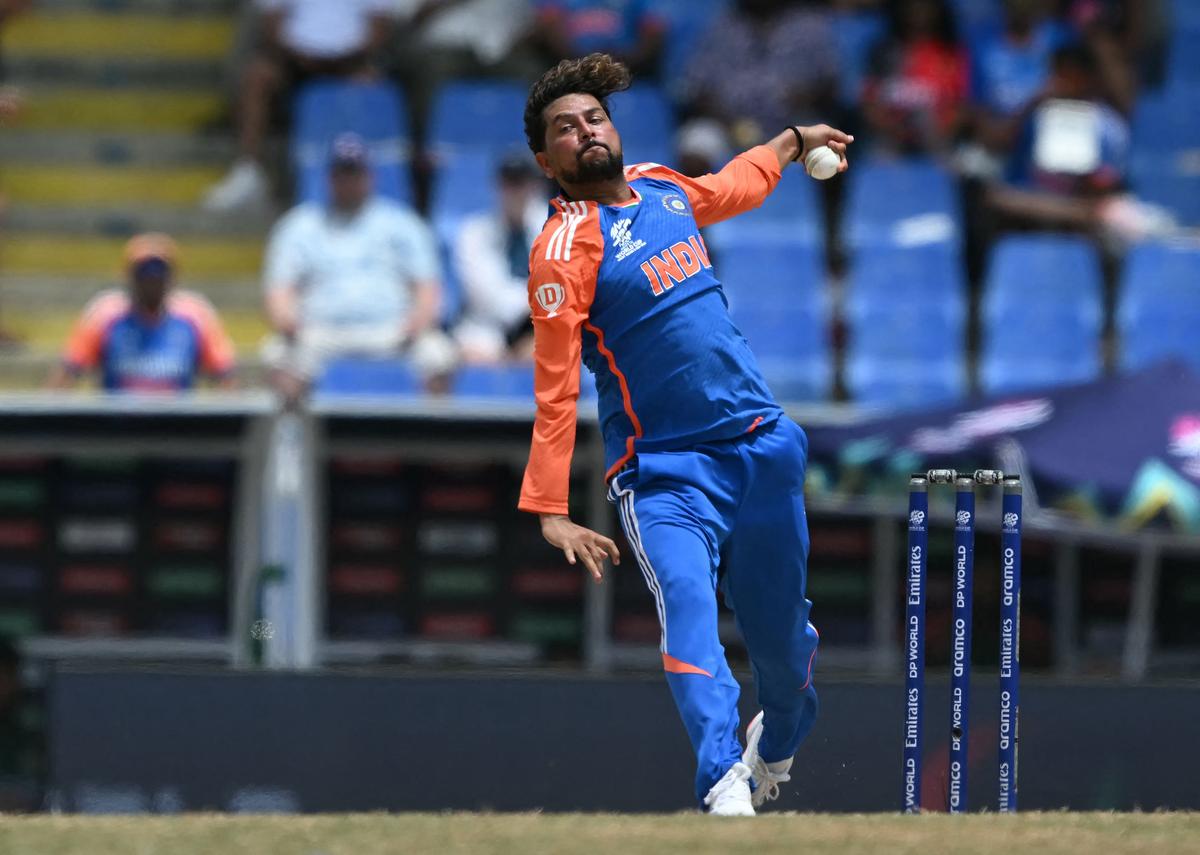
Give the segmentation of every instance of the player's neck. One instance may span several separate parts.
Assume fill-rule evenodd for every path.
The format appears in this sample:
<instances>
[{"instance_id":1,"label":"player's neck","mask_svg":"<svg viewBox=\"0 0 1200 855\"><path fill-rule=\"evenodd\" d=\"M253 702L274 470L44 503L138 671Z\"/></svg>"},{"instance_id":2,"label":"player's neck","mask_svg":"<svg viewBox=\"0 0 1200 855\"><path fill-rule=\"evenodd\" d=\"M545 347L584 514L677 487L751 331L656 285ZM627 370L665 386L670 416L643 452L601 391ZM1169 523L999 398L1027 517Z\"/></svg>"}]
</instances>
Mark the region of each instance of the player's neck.
<instances>
[{"instance_id":1,"label":"player's neck","mask_svg":"<svg viewBox=\"0 0 1200 855\"><path fill-rule=\"evenodd\" d=\"M634 199L633 192L625 178L622 174L616 178L601 181L572 184L560 182L560 186L565 197L572 201L594 201L604 205L619 205Z\"/></svg>"}]
</instances>

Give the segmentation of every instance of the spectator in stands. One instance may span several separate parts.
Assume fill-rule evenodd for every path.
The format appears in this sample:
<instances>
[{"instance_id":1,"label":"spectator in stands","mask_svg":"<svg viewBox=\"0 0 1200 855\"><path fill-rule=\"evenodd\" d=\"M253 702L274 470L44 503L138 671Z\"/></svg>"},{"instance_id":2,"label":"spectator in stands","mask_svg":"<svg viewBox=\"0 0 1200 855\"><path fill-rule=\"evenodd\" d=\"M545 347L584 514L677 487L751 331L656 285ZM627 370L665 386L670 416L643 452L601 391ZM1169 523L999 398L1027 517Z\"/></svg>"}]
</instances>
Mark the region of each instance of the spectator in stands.
<instances>
[{"instance_id":1,"label":"spectator in stands","mask_svg":"<svg viewBox=\"0 0 1200 855\"><path fill-rule=\"evenodd\" d=\"M988 193L989 208L1007 225L1022 227L1091 230L1103 225L1107 205L1125 189L1130 129L1123 116L1100 96L1101 85L1094 56L1084 44L1074 44L1056 50L1045 94L1026 122L1008 168L1006 180L991 187Z\"/></svg>"},{"instance_id":2,"label":"spectator in stands","mask_svg":"<svg viewBox=\"0 0 1200 855\"><path fill-rule=\"evenodd\" d=\"M689 119L715 119L723 124L731 137L730 149L742 150L792 123L807 123L834 113L838 59L830 12L816 3L781 0L739 0L729 12L719 17L701 40L680 84L684 113ZM772 97L762 98L763 91L772 92Z\"/></svg>"},{"instance_id":3,"label":"spectator in stands","mask_svg":"<svg viewBox=\"0 0 1200 855\"><path fill-rule=\"evenodd\" d=\"M534 0L536 14L533 41L544 52L546 62L552 65L563 59L583 56L598 51L611 54L629 66L635 75L650 78L658 76L667 33L667 21L654 11L652 2L648 0Z\"/></svg>"},{"instance_id":4,"label":"spectator in stands","mask_svg":"<svg viewBox=\"0 0 1200 855\"><path fill-rule=\"evenodd\" d=\"M355 134L342 134L333 141L330 154L330 202L327 206L312 202L293 207L275 226L267 248L264 277L266 318L277 335L268 345L266 355L275 387L290 401L300 397L330 357L353 354L372 356L405 354L412 359L432 391L441 391L457 357L452 342L437 326L441 293L437 248L431 231L414 212L394 202L373 195L366 143Z\"/></svg>"},{"instance_id":5,"label":"spectator in stands","mask_svg":"<svg viewBox=\"0 0 1200 855\"><path fill-rule=\"evenodd\" d=\"M528 42L535 18L529 0L395 0L398 19L397 32L386 52L388 72L402 83L408 97L413 132L417 140L425 139L426 126L436 92L445 81L460 78L503 77L520 79L535 76L542 63ZM432 166L418 158L419 167L428 169Z\"/></svg>"},{"instance_id":6,"label":"spectator in stands","mask_svg":"<svg viewBox=\"0 0 1200 855\"><path fill-rule=\"evenodd\" d=\"M969 84L969 56L958 37L953 11L946 0L899 0L889 6L889 31L873 51L863 93L863 114L872 144L879 149L900 154L935 154L947 152L958 139L964 123Z\"/></svg>"},{"instance_id":7,"label":"spectator in stands","mask_svg":"<svg viewBox=\"0 0 1200 855\"><path fill-rule=\"evenodd\" d=\"M1105 98L1126 116L1131 115L1136 99L1136 82L1134 68L1147 35L1142 37L1134 31L1145 29L1154 3L1150 0L1060 0L1066 6L1064 17L1081 36L1095 58L1100 87Z\"/></svg>"},{"instance_id":8,"label":"spectator in stands","mask_svg":"<svg viewBox=\"0 0 1200 855\"><path fill-rule=\"evenodd\" d=\"M1073 34L1063 23L1046 15L1041 0L1005 0L1003 26L981 36L973 47L972 92L975 111L975 137L990 153L1005 156L1014 145L1026 116L1026 110L1041 97L1050 75L1052 58L1055 51L1073 39Z\"/></svg>"},{"instance_id":9,"label":"spectator in stands","mask_svg":"<svg viewBox=\"0 0 1200 855\"><path fill-rule=\"evenodd\" d=\"M529 252L547 217L548 203L547 186L526 153L513 152L499 162L496 178L499 192L499 210L470 217L461 226L453 249L454 263L464 294L463 319L453 331L465 362L495 363L511 357L528 358L532 347L532 334L528 298Z\"/></svg>"},{"instance_id":10,"label":"spectator in stands","mask_svg":"<svg viewBox=\"0 0 1200 855\"><path fill-rule=\"evenodd\" d=\"M175 289L178 250L172 238L156 232L134 236L124 248L128 288L105 291L94 298L87 306L68 339L62 364L55 369L48 384L54 388L67 388L83 375L99 369L102 388L112 392L171 392L192 389L198 374L205 373L227 388L233 384L234 349L212 305L199 294Z\"/></svg>"},{"instance_id":11,"label":"spectator in stands","mask_svg":"<svg viewBox=\"0 0 1200 855\"><path fill-rule=\"evenodd\" d=\"M210 210L227 211L266 203L268 196L268 182L261 158L274 101L285 97L302 82L318 76L352 77L372 75L376 57L391 33L393 0L254 0L261 15L259 44L241 75L236 115L238 159L226 176L205 195L204 206Z\"/></svg>"}]
</instances>

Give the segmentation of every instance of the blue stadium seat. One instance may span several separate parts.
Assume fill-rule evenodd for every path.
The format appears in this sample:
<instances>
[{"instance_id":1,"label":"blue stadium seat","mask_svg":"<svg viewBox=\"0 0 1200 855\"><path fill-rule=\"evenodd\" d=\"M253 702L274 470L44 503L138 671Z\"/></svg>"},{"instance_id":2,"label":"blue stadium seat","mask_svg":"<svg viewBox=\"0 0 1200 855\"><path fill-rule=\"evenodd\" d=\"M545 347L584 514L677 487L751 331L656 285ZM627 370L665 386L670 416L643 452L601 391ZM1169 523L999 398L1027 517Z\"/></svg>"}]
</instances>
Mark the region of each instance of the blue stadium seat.
<instances>
[{"instance_id":1,"label":"blue stadium seat","mask_svg":"<svg viewBox=\"0 0 1200 855\"><path fill-rule=\"evenodd\" d=\"M333 139L341 132L353 131L363 137L370 149L372 170L376 192L385 197L409 204L412 197L409 164L409 136L407 110L400 91L388 83L350 83L338 80L318 80L302 86L295 96L294 119L291 141L291 158L296 177L296 201L325 201L328 197L328 152Z\"/></svg>"},{"instance_id":2,"label":"blue stadium seat","mask_svg":"<svg viewBox=\"0 0 1200 855\"><path fill-rule=\"evenodd\" d=\"M474 365L464 366L457 371L452 381L452 389L455 395L468 396L513 398L532 402L534 393L534 382L533 365L527 364L494 366Z\"/></svg>"},{"instance_id":3,"label":"blue stadium seat","mask_svg":"<svg viewBox=\"0 0 1200 855\"><path fill-rule=\"evenodd\" d=\"M1195 88L1169 85L1163 91L1145 94L1139 97L1131 124L1134 149L1145 148L1158 152L1200 148L1200 110L1196 109Z\"/></svg>"},{"instance_id":4,"label":"blue stadium seat","mask_svg":"<svg viewBox=\"0 0 1200 855\"><path fill-rule=\"evenodd\" d=\"M951 304L956 313L962 312L966 297L963 263L957 246L943 242L907 247L896 247L885 244L869 244L857 250L852 257L847 286L847 300L851 303L857 301L876 301L891 303L900 300L916 300L924 307L932 303Z\"/></svg>"},{"instance_id":5,"label":"blue stadium seat","mask_svg":"<svg viewBox=\"0 0 1200 855\"><path fill-rule=\"evenodd\" d=\"M889 161L859 161L846 177L850 182L846 211L846 231L848 243L855 248L871 243L887 243L903 246L958 241L958 224L961 220L958 191L951 173L932 161L912 159Z\"/></svg>"},{"instance_id":6,"label":"blue stadium seat","mask_svg":"<svg viewBox=\"0 0 1200 855\"><path fill-rule=\"evenodd\" d=\"M524 144L523 115L527 91L525 86L517 82L494 81L464 81L448 83L438 91L432 108L429 141L437 152L462 148L486 150L497 153L514 146Z\"/></svg>"},{"instance_id":7,"label":"blue stadium seat","mask_svg":"<svg viewBox=\"0 0 1200 855\"><path fill-rule=\"evenodd\" d=\"M981 315L983 338L980 381L983 391L994 394L1097 379L1101 371L1099 341L1102 325L1102 278L1098 254L1090 242L1074 236L1036 235L1004 238L994 249L989 268Z\"/></svg>"},{"instance_id":8,"label":"blue stadium seat","mask_svg":"<svg viewBox=\"0 0 1200 855\"><path fill-rule=\"evenodd\" d=\"M792 168L784 171L782 179L774 191L760 207L710 227L708 234L714 248L719 249L740 244L793 243L816 245L821 241L824 230L824 216L816 182L803 173L802 169ZM723 266L718 268L718 278L722 275Z\"/></svg>"},{"instance_id":9,"label":"blue stadium seat","mask_svg":"<svg viewBox=\"0 0 1200 855\"><path fill-rule=\"evenodd\" d=\"M674 138L676 127L673 107L663 91L655 86L647 84L636 84L628 90L613 95L610 99L612 118L621 135L625 163L656 162L669 165L673 162Z\"/></svg>"},{"instance_id":10,"label":"blue stadium seat","mask_svg":"<svg viewBox=\"0 0 1200 855\"><path fill-rule=\"evenodd\" d=\"M727 247L721 254L719 275L725 284L733 320L749 342L774 393L780 400L793 401L823 399L829 395L832 381L832 361L829 338L829 308L825 293L825 274L821 251L817 246L801 243L745 243Z\"/></svg>"},{"instance_id":11,"label":"blue stadium seat","mask_svg":"<svg viewBox=\"0 0 1200 855\"><path fill-rule=\"evenodd\" d=\"M1200 147L1193 154L1175 152L1141 151L1134 154L1131 165L1130 182L1137 198L1162 206L1171 212L1180 224L1188 226L1200 226Z\"/></svg>"},{"instance_id":12,"label":"blue stadium seat","mask_svg":"<svg viewBox=\"0 0 1200 855\"><path fill-rule=\"evenodd\" d=\"M886 33L886 17L882 13L865 11L853 12L840 11L833 15L833 29L840 59L839 96L843 102L857 106L860 100L863 82L866 75L871 52L875 45Z\"/></svg>"},{"instance_id":13,"label":"blue stadium seat","mask_svg":"<svg viewBox=\"0 0 1200 855\"><path fill-rule=\"evenodd\" d=\"M967 371L961 340L955 353L937 361L899 362L888 364L861 357L849 357L846 366L846 383L856 403L899 410L924 408L951 404L964 398L967 393Z\"/></svg>"},{"instance_id":14,"label":"blue stadium seat","mask_svg":"<svg viewBox=\"0 0 1200 855\"><path fill-rule=\"evenodd\" d=\"M819 293L824 290L825 272L822 249L814 245L802 242L746 241L733 245L723 246L715 272L724 285L731 307L740 308L743 302L765 305L778 304L785 305L796 300L804 301L806 294Z\"/></svg>"},{"instance_id":15,"label":"blue stadium seat","mask_svg":"<svg viewBox=\"0 0 1200 855\"><path fill-rule=\"evenodd\" d=\"M1121 341L1121 367L1127 370L1136 370L1157 361L1174 357L1186 360L1196 371L1200 371L1200 244L1149 244L1135 246L1127 256L1117 314L1117 326Z\"/></svg>"},{"instance_id":16,"label":"blue stadium seat","mask_svg":"<svg viewBox=\"0 0 1200 855\"><path fill-rule=\"evenodd\" d=\"M595 381L595 376L585 367L581 367L580 398L584 400L595 400L598 396L598 392Z\"/></svg>"},{"instance_id":17,"label":"blue stadium seat","mask_svg":"<svg viewBox=\"0 0 1200 855\"><path fill-rule=\"evenodd\" d=\"M668 36L666 41L662 71L662 79L670 84L678 80L686 71L688 66L693 60L706 34L720 16L733 4L732 0L650 0L650 8L665 18L668 24Z\"/></svg>"},{"instance_id":18,"label":"blue stadium seat","mask_svg":"<svg viewBox=\"0 0 1200 855\"><path fill-rule=\"evenodd\" d=\"M443 153L438 159L438 167L433 183L431 197L431 219L436 230L446 239L452 238L461 220L469 215L496 209L498 198L495 175L497 156L494 152L478 149L466 149Z\"/></svg>"},{"instance_id":19,"label":"blue stadium seat","mask_svg":"<svg viewBox=\"0 0 1200 855\"><path fill-rule=\"evenodd\" d=\"M966 393L965 332L967 305L961 260L956 248L943 243L904 249L878 245L865 247L856 254L847 285L845 310L847 325L846 382L853 398L859 402L891 406L916 406L943 403L962 397Z\"/></svg>"},{"instance_id":20,"label":"blue stadium seat","mask_svg":"<svg viewBox=\"0 0 1200 855\"><path fill-rule=\"evenodd\" d=\"M342 357L331 361L314 384L314 395L390 395L419 394L422 390L422 383L410 364L404 360L388 358Z\"/></svg>"}]
</instances>

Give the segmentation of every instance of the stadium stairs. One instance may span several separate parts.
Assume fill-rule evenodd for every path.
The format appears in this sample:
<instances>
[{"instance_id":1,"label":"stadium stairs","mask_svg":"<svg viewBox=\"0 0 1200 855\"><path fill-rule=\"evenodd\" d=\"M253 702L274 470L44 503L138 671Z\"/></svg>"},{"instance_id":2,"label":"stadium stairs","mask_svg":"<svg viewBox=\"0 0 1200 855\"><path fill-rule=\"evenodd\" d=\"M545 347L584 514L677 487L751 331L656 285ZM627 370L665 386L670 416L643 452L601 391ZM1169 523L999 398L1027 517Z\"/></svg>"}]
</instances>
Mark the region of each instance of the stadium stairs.
<instances>
[{"instance_id":1,"label":"stadium stairs","mask_svg":"<svg viewBox=\"0 0 1200 855\"><path fill-rule=\"evenodd\" d=\"M0 193L8 199L0 239L0 324L21 339L18 347L0 353L0 389L30 388L41 385L82 305L99 290L121 282L121 247L129 235L146 229L170 232L181 244L180 284L204 293L217 305L252 380L258 345L265 331L260 314L257 278L269 212L237 216L205 214L198 206L203 190L220 178L233 156L232 133L227 130L226 63L235 36L237 0L40 0L31 12L14 20L3 36L10 81L24 91L27 105L16 121L0 130Z\"/></svg>"}]
</instances>

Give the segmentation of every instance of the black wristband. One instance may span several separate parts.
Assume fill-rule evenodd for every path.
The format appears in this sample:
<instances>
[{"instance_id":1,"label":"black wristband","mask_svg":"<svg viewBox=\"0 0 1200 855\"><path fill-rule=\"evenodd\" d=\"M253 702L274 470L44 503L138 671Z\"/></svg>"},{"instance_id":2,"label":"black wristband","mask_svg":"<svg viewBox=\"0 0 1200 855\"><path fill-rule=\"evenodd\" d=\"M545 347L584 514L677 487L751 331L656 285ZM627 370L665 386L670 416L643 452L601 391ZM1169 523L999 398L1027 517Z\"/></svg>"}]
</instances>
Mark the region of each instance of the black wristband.
<instances>
[{"instance_id":1,"label":"black wristband","mask_svg":"<svg viewBox=\"0 0 1200 855\"><path fill-rule=\"evenodd\" d=\"M798 161L804 153L805 147L805 141L803 136L796 126L788 126L788 128L796 137L799 151L796 156L792 158L792 162Z\"/></svg>"}]
</instances>

